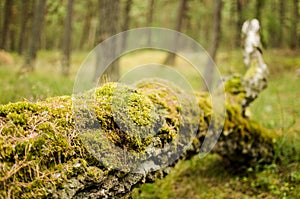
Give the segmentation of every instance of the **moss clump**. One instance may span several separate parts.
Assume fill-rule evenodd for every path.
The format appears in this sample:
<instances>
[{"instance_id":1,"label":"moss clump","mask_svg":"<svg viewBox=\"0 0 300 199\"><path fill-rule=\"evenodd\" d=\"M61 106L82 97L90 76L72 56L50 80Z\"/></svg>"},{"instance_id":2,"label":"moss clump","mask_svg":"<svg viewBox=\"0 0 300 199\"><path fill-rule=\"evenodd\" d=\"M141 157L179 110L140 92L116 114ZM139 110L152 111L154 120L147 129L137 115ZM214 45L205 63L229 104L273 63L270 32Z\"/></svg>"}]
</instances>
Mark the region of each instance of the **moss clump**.
<instances>
[{"instance_id":1,"label":"moss clump","mask_svg":"<svg viewBox=\"0 0 300 199\"><path fill-rule=\"evenodd\" d=\"M244 117L241 113L241 108L236 105L226 104L226 116L224 128L221 136L219 140L215 149L216 152L226 159L235 164L236 165L232 167L238 167L240 168L249 166L253 166L257 164L257 162L263 163L269 163L273 160L274 152L274 146L273 139L269 136L270 134L269 130L264 129L256 122Z\"/></svg>"},{"instance_id":2,"label":"moss clump","mask_svg":"<svg viewBox=\"0 0 300 199\"><path fill-rule=\"evenodd\" d=\"M83 170L76 171L76 174L70 174L76 170L69 169L76 165L74 162L80 162L81 167L85 167L87 163L83 164L90 155L85 154L86 149L81 145L74 127L74 121L72 117L71 106L72 102L70 97L58 97L47 99L46 101L34 103L28 101L4 105L0 106L0 166L0 196L6 198L37 198L52 197L55 192L69 182L67 181L72 175L76 176L80 173L85 177L87 177Z\"/></svg>"},{"instance_id":3,"label":"moss clump","mask_svg":"<svg viewBox=\"0 0 300 199\"><path fill-rule=\"evenodd\" d=\"M242 76L238 75L233 75L227 80L226 80L224 85L225 91L227 96L226 96L229 103L232 104L240 105L241 106L245 100L246 96L246 89L243 81L244 81Z\"/></svg>"},{"instance_id":4,"label":"moss clump","mask_svg":"<svg viewBox=\"0 0 300 199\"><path fill-rule=\"evenodd\" d=\"M94 108L100 128L96 130L86 131L80 135L81 139L93 155L105 165L115 167L115 164L122 164L120 169L128 168L128 164L132 170L137 162L144 161L153 155L154 151L162 149L168 144L170 154L175 153L178 149L176 144L181 137L179 135L180 127L186 119L186 123L185 128L189 128L189 124L193 120L182 114L182 103L178 97L180 90L173 89L162 84L151 82L137 84L137 88L132 88L114 83L110 83L103 86L95 91L96 106ZM192 106L186 106L189 111L193 113ZM80 110L79 113L83 113L87 110ZM188 140L180 140L187 143ZM167 153L166 150L160 153ZM191 140L191 134L188 138ZM188 129L188 132L192 131Z\"/></svg>"},{"instance_id":5,"label":"moss clump","mask_svg":"<svg viewBox=\"0 0 300 199\"><path fill-rule=\"evenodd\" d=\"M155 134L154 126L158 119L158 115L155 113L154 106L151 101L138 90L120 85L110 83L105 85L96 91L96 103L95 110L97 118L100 122L101 128L104 132L108 133L109 140L120 147L125 147L129 150L140 152L149 144L150 136Z\"/></svg>"}]
</instances>

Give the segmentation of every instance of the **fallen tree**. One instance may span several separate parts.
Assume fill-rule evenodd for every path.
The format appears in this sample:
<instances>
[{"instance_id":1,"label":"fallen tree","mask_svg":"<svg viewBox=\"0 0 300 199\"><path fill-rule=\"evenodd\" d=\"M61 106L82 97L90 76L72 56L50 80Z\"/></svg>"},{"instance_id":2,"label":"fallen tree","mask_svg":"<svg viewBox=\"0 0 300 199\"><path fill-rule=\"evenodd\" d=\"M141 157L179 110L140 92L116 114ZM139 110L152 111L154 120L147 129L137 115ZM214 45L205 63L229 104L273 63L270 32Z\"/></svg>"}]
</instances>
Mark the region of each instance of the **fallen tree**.
<instances>
[{"instance_id":1,"label":"fallen tree","mask_svg":"<svg viewBox=\"0 0 300 199\"><path fill-rule=\"evenodd\" d=\"M95 130L81 135L72 113L72 98L68 96L51 98L41 102L36 103L25 101L0 106L0 196L6 198L103 198L128 197L133 188L143 183L153 182L167 175L178 160L190 159L193 155L199 154L205 136L214 136L214 134L207 135L212 112L211 100L208 93L195 93L197 104L201 111L199 116L194 120L183 115L194 115L194 106L189 106L188 102L179 102L176 96L184 91L176 89L171 90L155 82L142 82L135 88L110 82L91 92L96 95L92 107L102 131ZM245 109L257 96L260 91L266 87L266 71L261 69L266 67L262 60L260 52L255 50L252 65L245 76L233 76L225 81L226 96L226 115L224 127L217 143L213 150L235 167L250 166L260 163L267 163L272 161L274 150L273 141L268 132L244 115ZM127 157L114 151L111 147L107 146L107 141L133 154L132 159L124 161L131 163L134 159L144 155L142 163L135 166L136 171L142 168L142 172L133 172L129 169L116 169L105 162L112 158L116 160L123 159ZM88 129L95 129L99 127L87 119L85 110L77 110L84 116L80 124ZM126 99L127 104L121 107L122 111L113 111L117 99ZM166 150L161 152L153 160L154 152L168 145L171 146ZM175 161L167 163L174 150L179 154ZM169 144L180 138L180 131L189 132L174 145ZM133 126L122 123L122 119L130 121ZM184 106L189 114L181 114ZM105 156L111 153L115 156ZM107 140L103 141L103 135Z\"/></svg>"}]
</instances>

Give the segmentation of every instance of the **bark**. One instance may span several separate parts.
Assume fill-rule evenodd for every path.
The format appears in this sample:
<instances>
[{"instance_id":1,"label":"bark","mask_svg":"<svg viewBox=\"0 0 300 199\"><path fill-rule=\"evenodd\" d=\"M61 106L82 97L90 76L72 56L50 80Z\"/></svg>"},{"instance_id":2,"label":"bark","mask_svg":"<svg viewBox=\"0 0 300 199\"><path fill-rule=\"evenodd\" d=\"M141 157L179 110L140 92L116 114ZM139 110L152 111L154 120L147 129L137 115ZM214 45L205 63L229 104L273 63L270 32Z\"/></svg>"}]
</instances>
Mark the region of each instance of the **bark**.
<instances>
[{"instance_id":1,"label":"bark","mask_svg":"<svg viewBox=\"0 0 300 199\"><path fill-rule=\"evenodd\" d=\"M29 17L28 14L29 5L31 1L26 0L22 0L21 16L21 20L20 24L21 24L19 35L18 46L18 54L21 55L22 55L24 47L25 41L26 29L28 18Z\"/></svg>"},{"instance_id":2,"label":"bark","mask_svg":"<svg viewBox=\"0 0 300 199\"><path fill-rule=\"evenodd\" d=\"M46 7L46 0L41 0L39 1L35 1L34 4L34 14L30 37L29 45L28 49L26 53L25 60L23 67L24 72L30 71L34 70L34 62L36 58L39 45L41 37L42 27L43 24Z\"/></svg>"},{"instance_id":3,"label":"bark","mask_svg":"<svg viewBox=\"0 0 300 199\"><path fill-rule=\"evenodd\" d=\"M2 30L1 45L1 49L6 50L8 50L8 35L10 28L11 20L12 16L13 0L6 0L5 2L5 6L4 10L5 10L4 16L4 20Z\"/></svg>"},{"instance_id":4,"label":"bark","mask_svg":"<svg viewBox=\"0 0 300 199\"><path fill-rule=\"evenodd\" d=\"M178 11L177 19L176 21L177 23L175 29L176 31L180 32L182 31L183 21L186 16L186 14L188 11L188 0L181 0L180 3ZM178 41L176 37L174 39L174 53L169 53L165 61L164 60L164 64L170 65L174 65L175 63L176 54L175 54L177 50L177 45L178 45L177 41Z\"/></svg>"},{"instance_id":5,"label":"bark","mask_svg":"<svg viewBox=\"0 0 300 199\"><path fill-rule=\"evenodd\" d=\"M98 42L100 43L106 39L116 34L121 30L120 16L120 0L113 0L115 1L107 0L99 0L99 25ZM107 51L101 55L97 54L97 59L95 69L95 74L94 78L96 82L102 72L104 66L98 65L101 63L101 59L108 59L114 57L115 53L119 50L115 40L111 46L107 46ZM119 63L116 59L105 71L106 81L115 81L119 79L120 74Z\"/></svg>"},{"instance_id":6,"label":"bark","mask_svg":"<svg viewBox=\"0 0 300 199\"><path fill-rule=\"evenodd\" d=\"M243 39L244 45L244 50L243 52L245 65L249 68L245 75L243 79L243 83L245 87L243 100L240 102L242 105L244 111L253 100L255 100L260 92L267 87L267 80L269 72L268 68L264 61L262 57L262 53L259 30L260 32L260 25L258 19L251 19L253 20L248 20L243 24L242 29L242 33L244 40Z\"/></svg>"},{"instance_id":7,"label":"bark","mask_svg":"<svg viewBox=\"0 0 300 199\"><path fill-rule=\"evenodd\" d=\"M75 0L68 0L67 11L67 13L65 19L64 31L63 40L63 48L62 67L62 74L66 76L69 75L70 69L70 65L71 47L72 29L73 8L74 1Z\"/></svg>"},{"instance_id":8,"label":"bark","mask_svg":"<svg viewBox=\"0 0 300 199\"><path fill-rule=\"evenodd\" d=\"M215 1L214 16L213 33L213 37L211 45L209 52L209 54L212 60L215 61L216 59L217 50L219 46L221 34L221 20L222 4L222 0L217 0ZM214 64L209 61L206 66L204 73L205 81L206 85L206 89L212 88L211 87L213 82Z\"/></svg>"}]
</instances>

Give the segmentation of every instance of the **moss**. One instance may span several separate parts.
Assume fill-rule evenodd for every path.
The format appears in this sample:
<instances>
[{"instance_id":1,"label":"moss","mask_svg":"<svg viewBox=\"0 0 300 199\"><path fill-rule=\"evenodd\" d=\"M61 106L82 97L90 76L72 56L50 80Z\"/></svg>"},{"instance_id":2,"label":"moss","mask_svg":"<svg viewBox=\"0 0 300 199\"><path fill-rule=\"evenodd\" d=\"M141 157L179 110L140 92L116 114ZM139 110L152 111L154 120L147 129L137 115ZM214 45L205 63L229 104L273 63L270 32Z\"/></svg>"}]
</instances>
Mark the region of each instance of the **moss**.
<instances>
[{"instance_id":1,"label":"moss","mask_svg":"<svg viewBox=\"0 0 300 199\"><path fill-rule=\"evenodd\" d=\"M254 121L244 117L241 113L241 107L237 105L226 104L226 118L224 127L222 135L218 143L218 146L223 146L215 150L224 157L232 162L234 162L238 165L252 166L260 162L265 162L267 163L273 161L274 151L274 145L273 140L268 130L262 128L258 123ZM226 149L223 147L226 146Z\"/></svg>"},{"instance_id":2,"label":"moss","mask_svg":"<svg viewBox=\"0 0 300 199\"><path fill-rule=\"evenodd\" d=\"M34 103L30 102L21 102L10 104L0 106L1 135L0 140L1 144L0 149L1 168L0 173L0 177L1 197L7 198L9 193L11 198L40 198L48 196L52 194L56 188L63 180L54 176L53 173L59 172L55 165L67 164L75 158L79 156L77 147L73 144L70 138L74 130L73 123L67 119L67 115L71 115L71 103L70 98L59 98L48 99L47 101ZM78 146L83 150L82 146Z\"/></svg>"},{"instance_id":3,"label":"moss","mask_svg":"<svg viewBox=\"0 0 300 199\"><path fill-rule=\"evenodd\" d=\"M199 125L198 134L192 143L197 147L203 141L210 119L212 110L209 93L195 93L201 112L199 118L193 118L196 114L194 108L189 101L189 95L170 85L166 86L156 82L142 82L133 88L113 83L109 83L84 95L91 96L91 109L95 111L96 119L102 130L94 130L80 133L75 125L75 119L72 113L72 98L68 96L51 98L40 102L19 102L0 106L0 198L52 198L68 198L75 194L77 190L105 180L110 168L105 167L105 161L111 162L111 158L125 158L117 149L111 148L111 144L123 148L139 157L146 153L149 147L157 149L182 138L181 132L189 132L179 145L171 145L170 150L180 150L181 145L185 146L195 134L192 130L194 125ZM254 123L243 117L240 113L239 107L227 105L227 117L224 129L216 150L220 154L232 161L258 160L265 157L269 158L272 151L268 136L264 136L264 130ZM86 116L86 110L80 106L77 113L81 116ZM238 80L231 82L237 86L230 85L236 90L240 86ZM87 125L89 118L83 118L79 125ZM109 156L105 160L106 154L117 154L113 157ZM83 98L78 97L79 104L83 102ZM95 154L90 153L90 146ZM101 157L93 157L97 153ZM109 165L113 167L118 165Z\"/></svg>"},{"instance_id":4,"label":"moss","mask_svg":"<svg viewBox=\"0 0 300 199\"><path fill-rule=\"evenodd\" d=\"M226 81L225 82L224 86L226 94L227 99L229 104L243 105L242 104L246 97L246 90L245 86L243 82L244 81L242 76L238 75L234 75L231 77Z\"/></svg>"},{"instance_id":5,"label":"moss","mask_svg":"<svg viewBox=\"0 0 300 199\"><path fill-rule=\"evenodd\" d=\"M107 135L110 141L119 146L125 147L129 150L140 152L146 148L149 143L149 136L155 133L153 124L158 120L158 115L154 111L154 107L151 101L138 90L120 85L110 83L105 85L99 89L95 91L96 101L96 106L94 107L97 117L100 122L101 128Z\"/></svg>"}]
</instances>

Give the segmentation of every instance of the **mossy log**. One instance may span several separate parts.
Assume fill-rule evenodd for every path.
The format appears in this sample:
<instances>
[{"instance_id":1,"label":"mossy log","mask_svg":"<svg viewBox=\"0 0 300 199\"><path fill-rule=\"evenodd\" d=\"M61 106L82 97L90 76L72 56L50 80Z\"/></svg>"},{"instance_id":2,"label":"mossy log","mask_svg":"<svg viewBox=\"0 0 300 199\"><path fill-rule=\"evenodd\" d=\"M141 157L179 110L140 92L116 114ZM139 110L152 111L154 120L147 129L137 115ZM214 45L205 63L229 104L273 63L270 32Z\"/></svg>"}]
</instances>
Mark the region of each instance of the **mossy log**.
<instances>
[{"instance_id":1,"label":"mossy log","mask_svg":"<svg viewBox=\"0 0 300 199\"><path fill-rule=\"evenodd\" d=\"M77 103L89 106L95 119L91 119L85 108L72 110L72 96L55 97L36 103L25 101L0 106L0 198L117 198L130 196L131 189L143 183L152 182L167 175L172 167L180 160L188 159L197 154L203 152L201 146L206 137L219 137L209 130L213 111L209 93L203 93L187 94L176 88L170 89L154 82L139 83L136 89L111 82L83 95L93 96L91 103L86 104L80 97ZM217 153L235 168L251 166L261 163L267 163L273 161L274 149L274 141L267 131L245 116L245 109L267 85L268 69L262 58L261 53L257 48L251 48L250 57L250 68L244 77L237 75L230 78L225 82L226 98L226 113L225 122L220 136L212 152ZM112 145L130 153L130 157L123 154L111 147ZM196 96L196 108L187 99ZM136 164L135 160L142 157L141 161ZM201 114L195 113L198 107ZM133 164L133 167L126 167L127 164ZM186 96L179 100L177 96ZM125 162L119 169L120 162Z\"/></svg>"},{"instance_id":2,"label":"mossy log","mask_svg":"<svg viewBox=\"0 0 300 199\"><path fill-rule=\"evenodd\" d=\"M0 106L0 198L109 198L129 196L132 189L140 184L154 181L165 176L176 163L166 164L155 170L147 170L143 173L136 173L124 170L118 170L108 167L91 153L83 142L97 140L97 134L86 134L81 137L75 124L72 112L72 98L68 96L51 98L37 103L25 101ZM114 99L113 94L117 87L117 83L108 83L95 90L95 97L94 110L103 132L114 145L125 148L135 154L141 154L153 148L160 148L178 137L180 122L186 121L180 117L181 105L177 103L174 94L154 83L140 84L137 89L121 85L123 93L118 91ZM255 165L259 162L271 162L273 155L273 143L267 132L257 124L242 115L241 106L227 102L226 107L226 121L221 135L213 150L235 167ZM181 151L179 159L188 159L200 152L200 148L206 134L211 114L211 104L208 93L195 93L201 113L197 121L189 121L198 125L197 130L190 145ZM115 116L112 110L112 101L125 96L129 99L125 108L127 114L118 116L133 121L136 126L144 127L157 132L151 133L145 138L140 135L145 132L141 130L135 134L122 131L114 118ZM150 159L143 161L149 164L159 164ZM161 123L160 128L150 125L154 123ZM174 147L179 151L180 143ZM99 150L110 150L104 148ZM152 114L151 110L156 110Z\"/></svg>"}]
</instances>

